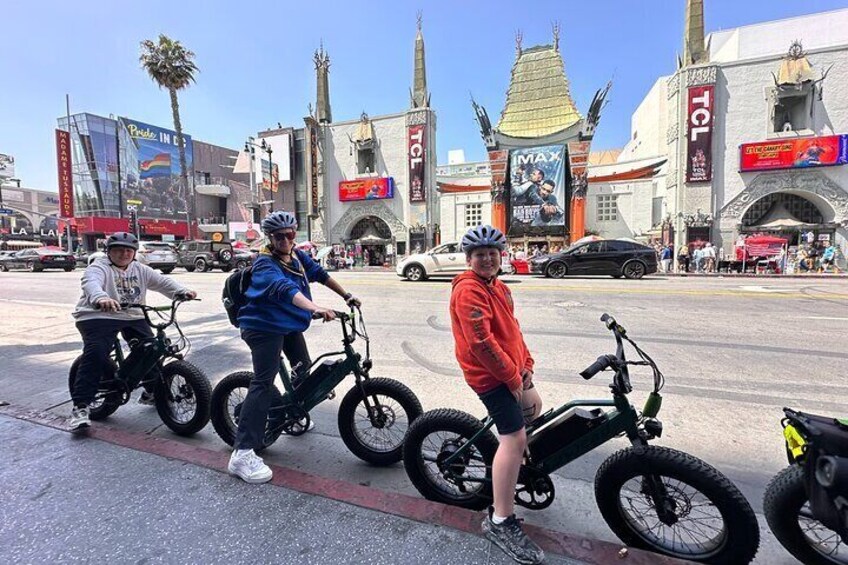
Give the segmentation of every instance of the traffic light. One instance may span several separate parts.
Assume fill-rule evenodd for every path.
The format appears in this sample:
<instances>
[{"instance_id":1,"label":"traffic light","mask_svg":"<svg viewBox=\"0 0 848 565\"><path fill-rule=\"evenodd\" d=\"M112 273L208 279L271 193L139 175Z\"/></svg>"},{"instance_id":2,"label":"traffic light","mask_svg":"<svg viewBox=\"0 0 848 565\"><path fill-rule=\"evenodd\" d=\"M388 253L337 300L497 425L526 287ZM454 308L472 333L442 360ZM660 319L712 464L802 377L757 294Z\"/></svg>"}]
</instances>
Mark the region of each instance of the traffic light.
<instances>
[{"instance_id":1,"label":"traffic light","mask_svg":"<svg viewBox=\"0 0 848 565\"><path fill-rule=\"evenodd\" d=\"M138 237L139 232L139 228L137 214L136 210L129 210L129 226L130 232Z\"/></svg>"}]
</instances>

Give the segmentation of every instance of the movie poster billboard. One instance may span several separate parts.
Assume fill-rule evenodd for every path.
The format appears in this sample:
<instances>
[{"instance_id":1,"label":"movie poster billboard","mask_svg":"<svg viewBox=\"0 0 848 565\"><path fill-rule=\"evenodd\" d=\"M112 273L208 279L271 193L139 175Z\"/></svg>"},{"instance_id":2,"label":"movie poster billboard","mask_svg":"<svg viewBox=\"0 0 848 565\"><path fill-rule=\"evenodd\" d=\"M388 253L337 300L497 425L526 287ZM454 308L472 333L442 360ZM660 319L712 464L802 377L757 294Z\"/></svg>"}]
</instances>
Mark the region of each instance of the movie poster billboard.
<instances>
[{"instance_id":1,"label":"movie poster billboard","mask_svg":"<svg viewBox=\"0 0 848 565\"><path fill-rule=\"evenodd\" d=\"M591 143L590 141L568 142L568 159L571 176L572 198L585 198L588 185L587 169Z\"/></svg>"},{"instance_id":2,"label":"movie poster billboard","mask_svg":"<svg viewBox=\"0 0 848 565\"><path fill-rule=\"evenodd\" d=\"M707 182L712 180L712 136L714 120L714 85L692 87L688 88L687 139L687 165L686 182Z\"/></svg>"},{"instance_id":3,"label":"movie poster billboard","mask_svg":"<svg viewBox=\"0 0 848 565\"><path fill-rule=\"evenodd\" d=\"M124 201L135 200L140 202L137 207L139 217L158 218L185 219L187 207L187 195L191 193L191 186L193 174L193 154L191 137L184 134L185 157L189 186L182 186L179 152L176 132L126 118L120 118L134 147L136 156L134 163L130 163L131 170L126 173L126 185L123 191Z\"/></svg>"},{"instance_id":4,"label":"movie poster billboard","mask_svg":"<svg viewBox=\"0 0 848 565\"><path fill-rule=\"evenodd\" d=\"M426 197L425 159L426 151L426 125L415 125L408 128L408 156L410 187L410 202L426 202Z\"/></svg>"},{"instance_id":5,"label":"movie poster billboard","mask_svg":"<svg viewBox=\"0 0 848 565\"><path fill-rule=\"evenodd\" d=\"M740 172L746 172L781 169L802 168L841 165L848 164L848 135L834 135L829 136L810 138L798 138L755 143L742 144L740 148Z\"/></svg>"},{"instance_id":6,"label":"movie poster billboard","mask_svg":"<svg viewBox=\"0 0 848 565\"><path fill-rule=\"evenodd\" d=\"M378 177L344 181L339 182L339 201L344 202L378 199L386 199L393 198L394 194L394 182L393 177Z\"/></svg>"},{"instance_id":7,"label":"movie poster billboard","mask_svg":"<svg viewBox=\"0 0 848 565\"><path fill-rule=\"evenodd\" d=\"M514 149L510 151L510 172L511 232L519 233L529 228L560 227L565 226L565 165L564 158L565 148L562 144L529 148Z\"/></svg>"}]
</instances>

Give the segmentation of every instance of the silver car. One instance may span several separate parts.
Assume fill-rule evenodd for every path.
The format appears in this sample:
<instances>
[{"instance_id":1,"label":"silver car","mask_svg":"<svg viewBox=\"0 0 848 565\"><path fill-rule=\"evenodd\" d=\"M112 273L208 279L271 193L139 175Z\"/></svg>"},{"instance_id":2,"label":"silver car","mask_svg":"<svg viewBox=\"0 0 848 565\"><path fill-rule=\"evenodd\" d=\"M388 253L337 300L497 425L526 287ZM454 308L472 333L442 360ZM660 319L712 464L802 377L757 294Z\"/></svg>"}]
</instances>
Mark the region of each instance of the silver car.
<instances>
[{"instance_id":1,"label":"silver car","mask_svg":"<svg viewBox=\"0 0 848 565\"><path fill-rule=\"evenodd\" d=\"M176 266L178 257L171 246L166 242L152 241L154 242L140 242L138 251L136 257L139 262L159 270L164 274L168 274L172 272Z\"/></svg>"}]
</instances>

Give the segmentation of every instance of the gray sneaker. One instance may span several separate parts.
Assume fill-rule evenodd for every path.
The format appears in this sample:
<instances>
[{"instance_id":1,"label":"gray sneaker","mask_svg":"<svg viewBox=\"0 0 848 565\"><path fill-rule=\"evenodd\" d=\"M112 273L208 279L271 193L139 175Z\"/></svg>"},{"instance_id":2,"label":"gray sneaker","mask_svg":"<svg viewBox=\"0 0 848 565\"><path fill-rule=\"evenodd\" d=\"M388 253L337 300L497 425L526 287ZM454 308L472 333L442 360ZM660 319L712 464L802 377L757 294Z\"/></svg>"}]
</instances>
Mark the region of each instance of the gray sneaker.
<instances>
[{"instance_id":1,"label":"gray sneaker","mask_svg":"<svg viewBox=\"0 0 848 565\"><path fill-rule=\"evenodd\" d=\"M531 565L541 564L545 557L543 550L534 543L523 531L521 527L521 520L517 519L514 514L510 516L501 524L494 524L491 520L493 510L490 506L488 514L483 521L482 528L486 538L503 550L506 554L519 563Z\"/></svg>"},{"instance_id":2,"label":"gray sneaker","mask_svg":"<svg viewBox=\"0 0 848 565\"><path fill-rule=\"evenodd\" d=\"M72 408L71 416L69 420L69 426L72 431L81 430L90 426L89 410L89 406L76 406Z\"/></svg>"}]
</instances>

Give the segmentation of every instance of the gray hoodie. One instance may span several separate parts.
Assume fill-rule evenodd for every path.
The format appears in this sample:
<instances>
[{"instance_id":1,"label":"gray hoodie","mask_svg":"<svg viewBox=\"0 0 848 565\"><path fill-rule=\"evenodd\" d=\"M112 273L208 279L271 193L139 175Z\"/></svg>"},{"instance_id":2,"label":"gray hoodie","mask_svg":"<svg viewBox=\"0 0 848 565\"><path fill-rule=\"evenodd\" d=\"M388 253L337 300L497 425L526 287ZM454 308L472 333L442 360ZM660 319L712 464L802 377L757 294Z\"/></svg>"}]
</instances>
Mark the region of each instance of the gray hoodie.
<instances>
[{"instance_id":1,"label":"gray hoodie","mask_svg":"<svg viewBox=\"0 0 848 565\"><path fill-rule=\"evenodd\" d=\"M143 319L143 313L138 309L128 309L115 312L103 312L96 307L97 301L103 298L111 298L121 303L145 304L146 290L150 289L161 293L169 298L173 298L175 294L187 292L187 289L172 279L147 266L134 261L124 270L114 267L108 258L99 258L85 269L81 282L82 294L73 314L77 321L93 319L132 320Z\"/></svg>"}]
</instances>

